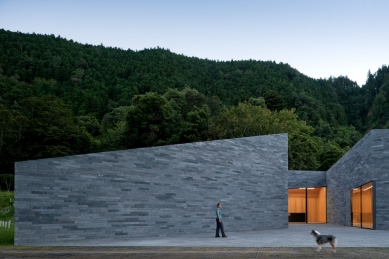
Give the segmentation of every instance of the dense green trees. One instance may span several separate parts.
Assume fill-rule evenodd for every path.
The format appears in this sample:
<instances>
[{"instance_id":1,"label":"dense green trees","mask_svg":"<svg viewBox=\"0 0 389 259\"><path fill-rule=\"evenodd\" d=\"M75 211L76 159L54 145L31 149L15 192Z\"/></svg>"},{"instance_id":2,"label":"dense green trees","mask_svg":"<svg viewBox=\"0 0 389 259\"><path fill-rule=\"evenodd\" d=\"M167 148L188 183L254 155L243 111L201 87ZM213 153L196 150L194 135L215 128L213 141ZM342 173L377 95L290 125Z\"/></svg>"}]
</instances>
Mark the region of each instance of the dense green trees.
<instances>
[{"instance_id":1,"label":"dense green trees","mask_svg":"<svg viewBox=\"0 0 389 259\"><path fill-rule=\"evenodd\" d=\"M4 104L0 105L0 167L2 171L8 173L13 172L13 163L17 161L34 159L78 154L92 151L91 144L88 137L89 133L77 127L69 110L62 100L51 96L44 96L40 97L28 97L20 100L20 104L16 102L9 106Z\"/></svg>"},{"instance_id":2,"label":"dense green trees","mask_svg":"<svg viewBox=\"0 0 389 259\"><path fill-rule=\"evenodd\" d=\"M219 62L181 56L160 48L136 51L81 44L51 35L24 34L0 30L0 174L9 174L13 172L13 162L22 160L131 148L287 132L289 133L289 165L291 169L326 170L362 137L365 132L372 128L389 128L389 66L382 66L374 75L369 71L366 84L360 87L346 77L314 80L298 72L287 64L249 60Z\"/></svg>"},{"instance_id":3,"label":"dense green trees","mask_svg":"<svg viewBox=\"0 0 389 259\"><path fill-rule=\"evenodd\" d=\"M311 126L306 125L304 121L299 121L294 109L290 110L272 111L259 106L254 106L249 103L239 103L238 106L223 110L218 118L211 122L209 129L209 137L214 139L237 138L242 137L282 133L289 133L289 169L317 169L318 165L317 157L318 155L318 149L316 141L311 135L314 130Z\"/></svg>"},{"instance_id":4,"label":"dense green trees","mask_svg":"<svg viewBox=\"0 0 389 259\"><path fill-rule=\"evenodd\" d=\"M142 147L167 144L172 143L177 143L179 138L179 116L166 99L156 93L147 93L143 95L136 95L133 99L134 106L130 107L129 111L128 111L126 120L127 124L126 137L126 147Z\"/></svg>"},{"instance_id":5,"label":"dense green trees","mask_svg":"<svg viewBox=\"0 0 389 259\"><path fill-rule=\"evenodd\" d=\"M206 140L206 136L205 132L208 127L208 121L211 111L206 104L206 97L195 90L186 88L181 92L173 89L169 89L164 96L152 92L141 95L136 95L132 100L133 105L128 109L126 120L125 146L130 148L182 143L202 140Z\"/></svg>"}]
</instances>

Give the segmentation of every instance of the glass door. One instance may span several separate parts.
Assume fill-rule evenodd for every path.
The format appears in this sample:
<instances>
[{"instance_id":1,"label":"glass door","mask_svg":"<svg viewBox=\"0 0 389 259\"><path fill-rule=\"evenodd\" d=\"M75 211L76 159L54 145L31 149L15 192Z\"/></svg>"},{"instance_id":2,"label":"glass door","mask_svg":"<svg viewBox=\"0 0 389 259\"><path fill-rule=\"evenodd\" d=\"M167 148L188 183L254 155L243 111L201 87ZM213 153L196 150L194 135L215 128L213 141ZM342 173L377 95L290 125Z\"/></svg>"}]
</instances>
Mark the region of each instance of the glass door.
<instances>
[{"instance_id":1,"label":"glass door","mask_svg":"<svg viewBox=\"0 0 389 259\"><path fill-rule=\"evenodd\" d=\"M306 221L306 191L305 187L300 189L289 189L288 192L288 212L289 222L292 223L305 223Z\"/></svg>"},{"instance_id":2,"label":"glass door","mask_svg":"<svg viewBox=\"0 0 389 259\"><path fill-rule=\"evenodd\" d=\"M326 187L314 187L308 188L288 189L288 209L289 223L326 223Z\"/></svg>"},{"instance_id":3,"label":"glass door","mask_svg":"<svg viewBox=\"0 0 389 259\"><path fill-rule=\"evenodd\" d=\"M369 181L369 183L353 189L351 192L351 221L352 226L364 228L373 229L373 183Z\"/></svg>"},{"instance_id":4,"label":"glass door","mask_svg":"<svg viewBox=\"0 0 389 259\"><path fill-rule=\"evenodd\" d=\"M370 183L366 184L361 187L361 198L362 202L361 213L362 214L361 218L362 224L362 228L368 228L372 229L373 227L373 185L370 181Z\"/></svg>"},{"instance_id":5,"label":"glass door","mask_svg":"<svg viewBox=\"0 0 389 259\"><path fill-rule=\"evenodd\" d=\"M319 188L307 188L307 223L326 223L326 187L321 187Z\"/></svg>"},{"instance_id":6,"label":"glass door","mask_svg":"<svg viewBox=\"0 0 389 259\"><path fill-rule=\"evenodd\" d=\"M352 222L352 226L360 227L361 225L361 193L360 188L355 188L351 191L352 203L351 201L352 206L351 215Z\"/></svg>"}]
</instances>

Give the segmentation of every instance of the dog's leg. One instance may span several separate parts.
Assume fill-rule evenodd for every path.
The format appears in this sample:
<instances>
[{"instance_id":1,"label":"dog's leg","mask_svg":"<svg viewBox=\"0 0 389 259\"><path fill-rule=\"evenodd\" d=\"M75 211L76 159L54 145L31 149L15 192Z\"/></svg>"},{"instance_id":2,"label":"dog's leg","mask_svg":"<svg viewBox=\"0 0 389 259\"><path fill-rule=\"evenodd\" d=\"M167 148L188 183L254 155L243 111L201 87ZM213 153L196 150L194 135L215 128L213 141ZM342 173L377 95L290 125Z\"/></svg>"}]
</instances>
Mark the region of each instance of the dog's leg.
<instances>
[{"instance_id":1,"label":"dog's leg","mask_svg":"<svg viewBox=\"0 0 389 259\"><path fill-rule=\"evenodd\" d=\"M332 250L335 254L336 252L336 248L335 243L331 242L330 245L332 246L333 250Z\"/></svg>"},{"instance_id":2,"label":"dog's leg","mask_svg":"<svg viewBox=\"0 0 389 259\"><path fill-rule=\"evenodd\" d=\"M320 252L321 248L321 244L320 246L319 244L316 250L318 252Z\"/></svg>"}]
</instances>

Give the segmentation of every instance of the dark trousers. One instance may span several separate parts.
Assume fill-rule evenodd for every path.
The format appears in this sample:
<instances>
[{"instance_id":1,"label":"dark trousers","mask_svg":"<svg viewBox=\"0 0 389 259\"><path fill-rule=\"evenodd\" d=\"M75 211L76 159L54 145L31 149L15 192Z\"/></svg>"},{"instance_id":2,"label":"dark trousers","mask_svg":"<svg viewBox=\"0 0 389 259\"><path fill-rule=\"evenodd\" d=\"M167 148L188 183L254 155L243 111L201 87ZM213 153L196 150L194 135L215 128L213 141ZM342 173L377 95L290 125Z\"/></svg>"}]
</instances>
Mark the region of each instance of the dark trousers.
<instances>
[{"instance_id":1,"label":"dark trousers","mask_svg":"<svg viewBox=\"0 0 389 259\"><path fill-rule=\"evenodd\" d=\"M216 235L214 236L219 236L219 230L221 230L222 236L226 236L224 232L223 222L219 222L218 218L217 220L216 218L216 225L217 223L216 231Z\"/></svg>"}]
</instances>

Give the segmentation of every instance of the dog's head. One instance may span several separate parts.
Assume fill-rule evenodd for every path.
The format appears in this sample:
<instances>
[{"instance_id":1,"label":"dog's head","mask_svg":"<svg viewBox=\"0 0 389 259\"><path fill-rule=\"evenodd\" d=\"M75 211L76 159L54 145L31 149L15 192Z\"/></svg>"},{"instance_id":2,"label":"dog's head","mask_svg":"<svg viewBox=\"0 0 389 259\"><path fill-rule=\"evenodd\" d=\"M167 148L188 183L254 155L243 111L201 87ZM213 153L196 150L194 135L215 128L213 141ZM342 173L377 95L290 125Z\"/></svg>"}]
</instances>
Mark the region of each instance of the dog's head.
<instances>
[{"instance_id":1,"label":"dog's head","mask_svg":"<svg viewBox=\"0 0 389 259\"><path fill-rule=\"evenodd\" d=\"M311 232L311 235L317 236L315 235L320 235L320 233L316 230L313 229Z\"/></svg>"}]
</instances>

